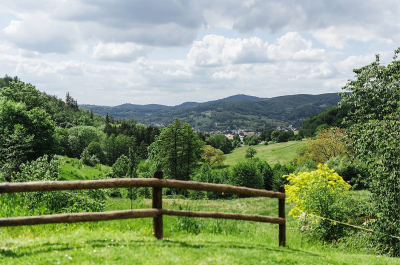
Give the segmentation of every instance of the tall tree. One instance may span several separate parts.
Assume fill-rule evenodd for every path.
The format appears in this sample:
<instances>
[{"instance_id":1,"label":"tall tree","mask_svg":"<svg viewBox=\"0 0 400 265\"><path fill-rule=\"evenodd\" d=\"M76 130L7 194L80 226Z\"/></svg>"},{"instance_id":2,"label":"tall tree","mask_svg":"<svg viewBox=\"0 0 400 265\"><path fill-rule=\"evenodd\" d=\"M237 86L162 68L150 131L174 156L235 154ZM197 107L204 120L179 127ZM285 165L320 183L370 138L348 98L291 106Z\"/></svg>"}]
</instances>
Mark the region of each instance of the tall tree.
<instances>
[{"instance_id":1,"label":"tall tree","mask_svg":"<svg viewBox=\"0 0 400 265\"><path fill-rule=\"evenodd\" d=\"M369 223L376 232L370 237L374 239L374 243L381 251L395 255L399 255L400 249L399 240L386 235L400 236L400 159L399 155L400 137L400 62L398 58L400 48L395 51L392 63L385 66L380 64L379 55L376 56L375 62L354 71L356 75L354 80L349 81L343 89L352 93L342 93L343 103L349 104L351 109L345 121L348 126L348 136L350 140L350 146L358 159L368 164L371 171L369 183L373 208L372 212L378 216L378 221Z\"/></svg>"},{"instance_id":2,"label":"tall tree","mask_svg":"<svg viewBox=\"0 0 400 265\"><path fill-rule=\"evenodd\" d=\"M200 141L190 125L186 123L183 123L176 118L173 123L165 127L160 134L161 147L158 156L158 160L162 162L166 177L175 179L186 180L190 180L190 175L200 158L200 156L204 143Z\"/></svg>"}]
</instances>

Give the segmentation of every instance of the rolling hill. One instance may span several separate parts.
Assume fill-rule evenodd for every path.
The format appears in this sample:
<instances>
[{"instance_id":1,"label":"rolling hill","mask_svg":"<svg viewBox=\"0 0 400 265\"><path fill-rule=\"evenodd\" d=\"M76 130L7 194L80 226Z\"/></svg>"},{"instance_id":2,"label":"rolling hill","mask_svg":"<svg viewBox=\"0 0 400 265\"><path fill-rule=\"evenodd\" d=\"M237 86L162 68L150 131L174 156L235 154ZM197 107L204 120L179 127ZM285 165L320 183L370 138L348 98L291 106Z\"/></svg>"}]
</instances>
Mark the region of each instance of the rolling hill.
<instances>
[{"instance_id":1,"label":"rolling hill","mask_svg":"<svg viewBox=\"0 0 400 265\"><path fill-rule=\"evenodd\" d=\"M188 102L175 106L169 106L153 104L145 105L125 104L113 107L108 106L86 105L80 105L81 108L90 110L101 115L105 116L107 113L118 119L134 119L139 122L148 125L166 125L172 122L175 117L190 124L196 129L203 131L220 131L240 129L258 131L279 126L287 126L300 127L303 119L311 116L335 105L340 101L341 97L334 93L314 95L303 94L283 96L265 99L246 95L236 95L226 98L203 103Z\"/></svg>"}]
</instances>

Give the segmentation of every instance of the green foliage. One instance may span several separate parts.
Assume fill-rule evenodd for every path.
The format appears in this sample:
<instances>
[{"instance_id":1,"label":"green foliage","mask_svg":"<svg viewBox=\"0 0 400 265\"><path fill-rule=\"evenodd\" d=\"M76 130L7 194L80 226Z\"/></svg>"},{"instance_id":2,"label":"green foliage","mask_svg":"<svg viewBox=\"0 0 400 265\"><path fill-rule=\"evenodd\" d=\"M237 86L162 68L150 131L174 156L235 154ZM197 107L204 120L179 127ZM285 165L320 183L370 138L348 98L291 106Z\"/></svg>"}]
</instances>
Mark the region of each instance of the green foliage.
<instances>
[{"instance_id":1,"label":"green foliage","mask_svg":"<svg viewBox=\"0 0 400 265\"><path fill-rule=\"evenodd\" d=\"M317 169L317 167L312 159L304 159L297 165L295 170L294 173L296 174L300 172L306 172L313 171ZM335 170L337 172L335 168L331 167L331 165L327 163L329 168L331 168Z\"/></svg>"},{"instance_id":2,"label":"green foliage","mask_svg":"<svg viewBox=\"0 0 400 265\"><path fill-rule=\"evenodd\" d=\"M400 236L400 216L399 212L400 206L399 190L400 184L400 160L399 156L400 136L400 102L399 98L400 90L400 62L397 57L400 52L400 48L395 51L392 63L386 66L380 65L379 56L376 56L376 61L359 69L354 70L356 80L349 81L343 89L351 93L342 93L343 103L350 105L351 109L345 122L349 126L348 133L350 147L354 151L356 158L369 165L370 171L368 182L372 195L371 199L374 203L372 211L379 216L378 221L370 224L371 228L379 233L374 233L374 243L382 252L397 256L399 255L398 240L383 235L387 234Z\"/></svg>"},{"instance_id":3,"label":"green foliage","mask_svg":"<svg viewBox=\"0 0 400 265\"><path fill-rule=\"evenodd\" d=\"M113 175L114 178L123 178L127 176L129 168L129 162L130 162L127 156L123 155L119 157L112 167Z\"/></svg>"},{"instance_id":4,"label":"green foliage","mask_svg":"<svg viewBox=\"0 0 400 265\"><path fill-rule=\"evenodd\" d=\"M224 154L228 154L233 149L231 141L224 135L222 134L212 134L211 136L206 139L206 144L211 146L222 151L223 151Z\"/></svg>"},{"instance_id":5,"label":"green foliage","mask_svg":"<svg viewBox=\"0 0 400 265\"><path fill-rule=\"evenodd\" d=\"M84 165L91 166L91 167L95 166L95 165L100 163L99 159L95 156L97 155L90 155L90 154L87 148L82 152L80 160Z\"/></svg>"},{"instance_id":6,"label":"green foliage","mask_svg":"<svg viewBox=\"0 0 400 265\"><path fill-rule=\"evenodd\" d=\"M334 106L319 113L305 119L302 124L302 128L300 129L299 134L304 137L312 137L316 135L321 129L326 129L330 127L337 127L344 128L347 126L343 123L343 119L347 116L350 109L350 105L346 104L342 104L338 106Z\"/></svg>"},{"instance_id":7,"label":"green foliage","mask_svg":"<svg viewBox=\"0 0 400 265\"><path fill-rule=\"evenodd\" d=\"M278 191L280 187L284 187L288 182L285 178L282 178L282 176L287 175L294 172L295 171L295 167L291 165L287 164L283 164L283 165L278 162L273 167L274 177L273 186L273 190L274 190Z\"/></svg>"},{"instance_id":8,"label":"green foliage","mask_svg":"<svg viewBox=\"0 0 400 265\"><path fill-rule=\"evenodd\" d=\"M32 211L36 209L44 209L46 213L70 212L91 211L102 211L105 207L105 192L101 190L85 190L81 191L65 191L43 192L36 192L22 193L21 197L21 201L26 207ZM59 175L60 161L56 156L51 159L46 155L38 159L21 165L21 172L18 172L13 178L13 182L44 181L55 181L60 180Z\"/></svg>"},{"instance_id":9,"label":"green foliage","mask_svg":"<svg viewBox=\"0 0 400 265\"><path fill-rule=\"evenodd\" d=\"M259 137L256 135L253 135L245 137L244 142L245 144L250 146L259 144L261 141L260 137Z\"/></svg>"},{"instance_id":10,"label":"green foliage","mask_svg":"<svg viewBox=\"0 0 400 265\"><path fill-rule=\"evenodd\" d=\"M356 189L363 189L368 188L368 180L370 177L370 173L368 168L365 164L361 162L356 160L350 161L349 157L344 156L333 157L326 162L327 166L332 169L340 175L344 180L350 184Z\"/></svg>"},{"instance_id":11,"label":"green foliage","mask_svg":"<svg viewBox=\"0 0 400 265\"><path fill-rule=\"evenodd\" d=\"M242 129L246 128L253 131L261 131L283 125L287 126L291 124L295 127L301 127L302 120L335 105L340 101L340 97L335 92L330 94L314 95L293 95L264 99L258 99L257 101L245 99L237 100L221 100L213 102L202 103L184 104L172 107L156 105L136 105L126 104L114 107L108 107L88 105L82 107L100 114L104 116L108 113L116 118L134 119L143 124L171 124L176 116L182 121L190 124L195 128L204 131L227 130ZM212 146L214 147L225 151L217 146Z\"/></svg>"},{"instance_id":12,"label":"green foliage","mask_svg":"<svg viewBox=\"0 0 400 265\"><path fill-rule=\"evenodd\" d=\"M107 160L105 155L101 146L98 142L91 142L87 148L88 151L90 155L94 155L99 159L101 164L106 164Z\"/></svg>"},{"instance_id":13,"label":"green foliage","mask_svg":"<svg viewBox=\"0 0 400 265\"><path fill-rule=\"evenodd\" d=\"M291 130L287 130L289 131L283 131L279 132L279 134L276 138L276 142L280 143L281 142L288 142L290 140L294 140L294 132Z\"/></svg>"},{"instance_id":14,"label":"green foliage","mask_svg":"<svg viewBox=\"0 0 400 265\"><path fill-rule=\"evenodd\" d=\"M177 118L174 123L169 125L162 130L159 139L159 152L155 154L157 160L161 162L167 179L168 178L183 180L189 180L191 175L199 160L203 149L204 144L194 132L192 128L189 124L180 122Z\"/></svg>"},{"instance_id":15,"label":"green foliage","mask_svg":"<svg viewBox=\"0 0 400 265\"><path fill-rule=\"evenodd\" d=\"M319 164L317 170L309 172L301 172L296 175L292 174L283 176L289 181L289 185L285 185L285 190L288 197L287 201L296 203L289 214L295 217L302 216L304 219L307 214L316 215L320 217L327 218L346 223L355 218L355 211L354 207L355 203L350 197L348 192L350 187L339 175L325 165ZM347 227L326 219L320 219L312 216L308 217L310 222L303 229L313 236L328 242L339 239L345 236L347 231Z\"/></svg>"},{"instance_id":16,"label":"green foliage","mask_svg":"<svg viewBox=\"0 0 400 265\"><path fill-rule=\"evenodd\" d=\"M215 165L222 166L225 159L223 152L221 150L211 147L213 146L207 145L206 145L204 149L204 151L201 157L209 166Z\"/></svg>"},{"instance_id":17,"label":"green foliage","mask_svg":"<svg viewBox=\"0 0 400 265\"><path fill-rule=\"evenodd\" d=\"M0 96L0 166L2 163L4 178L9 181L12 173L18 170L19 165L27 160L33 160L45 154L54 154L58 146L58 139L55 133L55 125L51 120L49 115L43 110L36 108L28 111L24 103L17 103Z\"/></svg>"},{"instance_id":18,"label":"green foliage","mask_svg":"<svg viewBox=\"0 0 400 265\"><path fill-rule=\"evenodd\" d=\"M267 190L272 190L274 186L274 172L270 165L265 161L258 160L256 163L256 165L259 171L263 177L264 181L264 188Z\"/></svg>"},{"instance_id":19,"label":"green foliage","mask_svg":"<svg viewBox=\"0 0 400 265\"><path fill-rule=\"evenodd\" d=\"M251 159L257 154L257 150L253 147L249 146L246 150L245 158L249 158Z\"/></svg>"},{"instance_id":20,"label":"green foliage","mask_svg":"<svg viewBox=\"0 0 400 265\"><path fill-rule=\"evenodd\" d=\"M278 139L280 132L277 130L273 130L271 133L271 140L277 142L278 140Z\"/></svg>"},{"instance_id":21,"label":"green foliage","mask_svg":"<svg viewBox=\"0 0 400 265\"><path fill-rule=\"evenodd\" d=\"M197 171L193 176L191 180L193 181L209 183L222 184L219 173L211 168L211 166L207 164L203 164ZM210 199L214 199L223 197L221 193L210 192L202 191L194 191L190 190L189 193L189 197L192 199L203 199L205 198Z\"/></svg>"},{"instance_id":22,"label":"green foliage","mask_svg":"<svg viewBox=\"0 0 400 265\"><path fill-rule=\"evenodd\" d=\"M243 163L241 162L240 162L236 165L232 167L232 173L230 183L231 185L248 187L250 188L263 189L264 187L264 180L263 176L258 167L256 162L251 160L247 160L249 161Z\"/></svg>"}]
</instances>

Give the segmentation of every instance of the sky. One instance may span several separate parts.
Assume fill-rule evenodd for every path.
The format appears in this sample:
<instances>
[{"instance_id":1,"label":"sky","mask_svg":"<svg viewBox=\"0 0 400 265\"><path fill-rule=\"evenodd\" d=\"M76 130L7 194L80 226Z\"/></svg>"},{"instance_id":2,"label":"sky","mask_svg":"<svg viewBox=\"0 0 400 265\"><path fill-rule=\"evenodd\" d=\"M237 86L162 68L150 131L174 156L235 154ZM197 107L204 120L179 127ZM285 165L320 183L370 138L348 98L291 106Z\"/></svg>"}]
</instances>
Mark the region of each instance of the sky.
<instances>
[{"instance_id":1,"label":"sky","mask_svg":"<svg viewBox=\"0 0 400 265\"><path fill-rule=\"evenodd\" d=\"M240 94L245 94L265 98L296 94L316 94L339 92L349 79L355 79L352 70L374 62L376 54L380 54L381 63L391 63L394 50L400 47L400 2L396 0L301 0L158 0L12 0L0 0L0 75L18 76L22 81L33 84L39 90L64 99L67 92L81 104L90 104L114 106L126 103L176 105L186 102L203 102Z\"/></svg>"}]
</instances>

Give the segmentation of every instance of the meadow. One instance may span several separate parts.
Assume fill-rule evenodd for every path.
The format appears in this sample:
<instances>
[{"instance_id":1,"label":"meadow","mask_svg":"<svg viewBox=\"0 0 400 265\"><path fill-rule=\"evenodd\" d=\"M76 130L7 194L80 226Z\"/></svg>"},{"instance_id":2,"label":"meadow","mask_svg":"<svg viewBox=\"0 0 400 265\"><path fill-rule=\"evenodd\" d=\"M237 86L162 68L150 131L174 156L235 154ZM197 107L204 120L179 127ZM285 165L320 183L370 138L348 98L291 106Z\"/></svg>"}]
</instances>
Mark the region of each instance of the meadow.
<instances>
[{"instance_id":1,"label":"meadow","mask_svg":"<svg viewBox=\"0 0 400 265\"><path fill-rule=\"evenodd\" d=\"M286 203L287 227L287 247L278 247L278 225L262 223L229 220L164 216L164 240L156 240L153 235L153 222L151 218L81 223L44 225L0 228L0 264L400 264L400 259L374 255L368 246L368 233L356 231L358 238L334 244L324 244L318 241L308 239L300 230L301 225L297 219L287 215L294 204ZM196 200L186 199L179 196L170 196L163 199L163 208L167 209L197 211L209 211L264 215L276 217L278 213L278 200L269 198L237 198L213 200ZM306 141L293 142L256 146L258 158L267 160L271 165L278 163L286 163L293 159L297 148L305 145ZM105 176L111 168L104 166L89 167L81 165L78 159L63 157L64 163L60 173L63 179L92 179ZM0 217L32 215L23 205L11 201L18 197L2 194L0 198ZM131 203L127 198L108 198L106 202L106 211L130 209ZM246 147L241 147L228 155L225 164L229 166L243 160ZM140 198L133 201L133 209L151 208L151 199ZM359 200L366 200L369 195L367 191L352 191L352 195ZM40 209L33 214L40 214Z\"/></svg>"},{"instance_id":2,"label":"meadow","mask_svg":"<svg viewBox=\"0 0 400 265\"><path fill-rule=\"evenodd\" d=\"M284 164L289 163L295 158L297 154L296 152L298 148L303 147L307 144L307 140L303 139L302 141L293 141L278 143L271 142L267 145L260 144L252 147L256 148L257 154L254 156L264 161L266 161L272 166L278 163ZM226 159L223 164L227 166L232 166L239 162L243 162L246 160L245 155L247 146L243 146L233 150L232 153L225 155Z\"/></svg>"},{"instance_id":3,"label":"meadow","mask_svg":"<svg viewBox=\"0 0 400 265\"><path fill-rule=\"evenodd\" d=\"M89 223L63 224L0 228L0 264L228 264L388 264L400 264L400 259L371 255L361 248L357 251L347 248L345 244L334 247L307 241L300 232L297 220L288 216L287 229L287 247L278 247L278 225L228 220L175 217L164 216L164 240L156 240L152 234L152 221L150 218ZM277 216L277 200L268 198L244 198L212 201L172 198L164 200L163 208L190 210L231 212ZM111 199L107 201L107 210L130 209L129 199ZM133 208L151 208L151 200L139 199L134 202ZM286 209L290 209L290 203Z\"/></svg>"}]
</instances>

